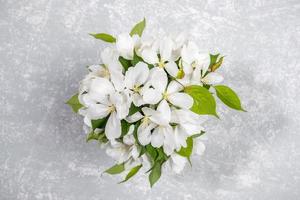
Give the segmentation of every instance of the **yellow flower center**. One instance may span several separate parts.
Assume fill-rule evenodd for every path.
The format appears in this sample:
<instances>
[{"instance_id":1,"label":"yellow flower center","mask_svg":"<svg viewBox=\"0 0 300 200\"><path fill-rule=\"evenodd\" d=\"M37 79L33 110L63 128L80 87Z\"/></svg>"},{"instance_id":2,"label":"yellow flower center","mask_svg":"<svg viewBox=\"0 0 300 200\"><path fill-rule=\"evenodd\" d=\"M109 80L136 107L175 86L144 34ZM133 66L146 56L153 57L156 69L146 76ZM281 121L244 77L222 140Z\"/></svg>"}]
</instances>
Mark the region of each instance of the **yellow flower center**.
<instances>
[{"instance_id":1,"label":"yellow flower center","mask_svg":"<svg viewBox=\"0 0 300 200\"><path fill-rule=\"evenodd\" d=\"M133 90L135 93L139 93L141 88L140 87L139 85L134 85Z\"/></svg>"},{"instance_id":2,"label":"yellow flower center","mask_svg":"<svg viewBox=\"0 0 300 200\"><path fill-rule=\"evenodd\" d=\"M165 62L162 60L160 60L158 64L159 69L160 68L164 68L165 66Z\"/></svg>"},{"instance_id":3,"label":"yellow flower center","mask_svg":"<svg viewBox=\"0 0 300 200\"><path fill-rule=\"evenodd\" d=\"M110 73L108 69L105 67L104 70L99 70L98 69L97 74L101 77L109 78L110 77Z\"/></svg>"},{"instance_id":4,"label":"yellow flower center","mask_svg":"<svg viewBox=\"0 0 300 200\"><path fill-rule=\"evenodd\" d=\"M150 117L146 116L142 119L142 123L144 124L148 124L150 119L148 118Z\"/></svg>"},{"instance_id":5,"label":"yellow flower center","mask_svg":"<svg viewBox=\"0 0 300 200\"><path fill-rule=\"evenodd\" d=\"M168 92L164 92L163 95L162 93L163 99L168 100L168 96L170 96L166 93Z\"/></svg>"},{"instance_id":6,"label":"yellow flower center","mask_svg":"<svg viewBox=\"0 0 300 200\"><path fill-rule=\"evenodd\" d=\"M109 114L110 113L111 113L115 111L116 109L114 105L112 105L108 107Z\"/></svg>"}]
</instances>

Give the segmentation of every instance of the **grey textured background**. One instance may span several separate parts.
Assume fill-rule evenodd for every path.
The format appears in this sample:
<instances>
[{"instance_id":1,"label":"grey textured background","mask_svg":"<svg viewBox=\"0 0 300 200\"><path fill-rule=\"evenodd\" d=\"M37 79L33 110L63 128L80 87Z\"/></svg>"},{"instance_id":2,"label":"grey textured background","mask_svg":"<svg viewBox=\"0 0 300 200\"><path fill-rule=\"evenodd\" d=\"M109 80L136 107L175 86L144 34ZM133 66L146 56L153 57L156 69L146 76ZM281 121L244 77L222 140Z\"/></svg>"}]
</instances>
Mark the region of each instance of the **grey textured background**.
<instances>
[{"instance_id":1,"label":"grey textured background","mask_svg":"<svg viewBox=\"0 0 300 200\"><path fill-rule=\"evenodd\" d=\"M33 200L38 199L61 200L106 200L115 199L148 200L152 199L189 200L200 199L204 200L275 199L295 200L300 198L300 94L300 0L249 0L245 1L229 0L224 1L214 0L170 0L166 1L116 0L103 1L99 0L0 0L0 36L1 124L0 147L0 200ZM166 31L180 31L186 29L202 48L227 55L225 64L221 70L225 77L225 83L236 90L248 112L244 113L233 111L220 104L218 110L222 120L211 119L205 126L208 132L207 151L203 157L193 157L193 168L187 167L182 175L164 174L158 184L151 191L147 181L147 177L142 175L125 184L116 184L120 177L100 176L101 172L113 163L95 143L86 144L82 128L82 119L74 114L64 103L77 89L79 80L86 74L85 65L99 63L99 52L106 44L88 37L87 32L106 32L114 34L127 31L144 16L148 19L146 34L151 34L153 30L161 27Z\"/></svg>"}]
</instances>

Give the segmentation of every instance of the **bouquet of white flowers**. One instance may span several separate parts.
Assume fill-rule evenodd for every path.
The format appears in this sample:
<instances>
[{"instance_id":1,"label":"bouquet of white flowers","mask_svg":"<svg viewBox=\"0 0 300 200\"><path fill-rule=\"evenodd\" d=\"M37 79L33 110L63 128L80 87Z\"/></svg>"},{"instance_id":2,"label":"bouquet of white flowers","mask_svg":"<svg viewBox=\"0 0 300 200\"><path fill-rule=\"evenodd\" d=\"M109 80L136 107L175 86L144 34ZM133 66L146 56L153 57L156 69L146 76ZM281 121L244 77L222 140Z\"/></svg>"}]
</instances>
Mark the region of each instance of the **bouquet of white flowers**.
<instances>
[{"instance_id":1,"label":"bouquet of white flowers","mask_svg":"<svg viewBox=\"0 0 300 200\"><path fill-rule=\"evenodd\" d=\"M160 178L162 169L171 169L178 174L190 160L191 155L203 153L205 146L201 141L204 130L202 126L203 115L212 115L218 118L214 94L225 104L231 108L244 111L238 97L234 91L225 85L216 85L224 79L216 70L221 66L224 57L219 55L204 54L200 53L196 44L186 39L183 34L173 37L166 36L155 38L141 36L146 24L145 19L135 25L130 34L124 33L115 37L105 33L91 34L93 37L113 44L113 46L104 49L101 53L102 64L93 65L88 67L89 73L80 83L79 92L66 102L77 112L84 117L84 127L88 132L87 141L98 140L106 150L107 154L115 160L116 164L104 172L111 174L124 174L124 182L136 174L139 170L143 169L145 173L149 173L149 179L151 187Z\"/></svg>"}]
</instances>

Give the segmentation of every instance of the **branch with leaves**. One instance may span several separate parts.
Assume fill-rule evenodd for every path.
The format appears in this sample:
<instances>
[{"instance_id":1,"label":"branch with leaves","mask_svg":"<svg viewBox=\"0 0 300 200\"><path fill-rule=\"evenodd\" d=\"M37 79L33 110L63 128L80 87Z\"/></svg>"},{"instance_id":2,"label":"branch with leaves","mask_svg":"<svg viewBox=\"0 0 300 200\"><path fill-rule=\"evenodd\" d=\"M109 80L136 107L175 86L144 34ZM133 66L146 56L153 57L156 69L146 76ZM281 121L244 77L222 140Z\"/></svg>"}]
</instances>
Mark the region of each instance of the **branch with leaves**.
<instances>
[{"instance_id":1,"label":"branch with leaves","mask_svg":"<svg viewBox=\"0 0 300 200\"><path fill-rule=\"evenodd\" d=\"M180 173L186 164L191 162L192 155L201 155L205 149L203 139L205 131L203 127L203 115L209 115L219 118L216 108L216 96L227 106L235 110L244 111L238 96L232 89L224 85L218 85L223 81L223 77L218 71L224 62L224 56L200 53L197 45L183 34L173 37L163 35L152 39L144 37L143 33L147 21L144 19L133 27L129 34L125 33L115 36L105 33L90 33L93 38L114 44L101 52L101 64L88 66L89 73L80 83L78 92L67 101L73 111L83 116L85 128L88 132L86 141L97 140L105 149L107 154L113 158L116 164L103 172L109 174L124 174L124 179L120 183L125 182L141 171L149 174L149 180L151 188L158 181L164 168Z\"/></svg>"}]
</instances>

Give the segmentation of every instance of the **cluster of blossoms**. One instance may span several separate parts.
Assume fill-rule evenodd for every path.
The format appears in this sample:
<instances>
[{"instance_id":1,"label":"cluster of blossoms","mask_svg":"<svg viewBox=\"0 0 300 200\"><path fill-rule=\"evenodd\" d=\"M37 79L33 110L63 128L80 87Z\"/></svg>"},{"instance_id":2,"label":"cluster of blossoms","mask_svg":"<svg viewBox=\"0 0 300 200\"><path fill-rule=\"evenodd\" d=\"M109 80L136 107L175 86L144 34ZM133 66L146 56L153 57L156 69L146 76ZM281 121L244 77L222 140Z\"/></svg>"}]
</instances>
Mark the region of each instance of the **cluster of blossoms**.
<instances>
[{"instance_id":1,"label":"cluster of blossoms","mask_svg":"<svg viewBox=\"0 0 300 200\"><path fill-rule=\"evenodd\" d=\"M201 54L196 44L188 40L181 34L176 37L147 38L142 35L145 25L145 19L134 27L130 34L125 33L114 37L104 33L92 34L95 38L116 44L104 49L101 53L101 64L88 67L89 73L80 83L79 92L68 101L75 111L84 116L85 127L89 133L87 140L95 139L101 142L107 153L116 161L116 165L105 171L110 174L125 173L125 182L141 169L149 173L149 179L151 186L160 178L162 168L171 169L178 174L190 159L191 154L202 154L206 146L202 143L204 130L201 125L204 120L202 114L209 114L217 116L215 109L215 101L209 91L210 87L222 81L223 77L215 71L222 64L223 58L218 55ZM224 93L224 86L215 87L220 99L229 106L224 99L228 93Z\"/></svg>"}]
</instances>

